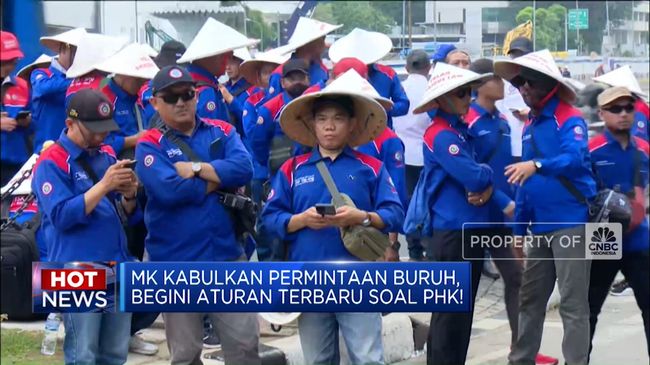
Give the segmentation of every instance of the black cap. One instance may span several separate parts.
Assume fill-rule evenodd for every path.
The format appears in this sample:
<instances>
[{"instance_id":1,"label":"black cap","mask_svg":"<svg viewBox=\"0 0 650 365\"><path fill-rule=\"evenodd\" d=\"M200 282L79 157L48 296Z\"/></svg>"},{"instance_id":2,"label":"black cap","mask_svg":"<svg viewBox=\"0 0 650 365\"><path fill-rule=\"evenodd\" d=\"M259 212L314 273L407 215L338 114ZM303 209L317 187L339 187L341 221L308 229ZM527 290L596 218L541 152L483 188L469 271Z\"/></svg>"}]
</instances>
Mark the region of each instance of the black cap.
<instances>
[{"instance_id":1,"label":"black cap","mask_svg":"<svg viewBox=\"0 0 650 365\"><path fill-rule=\"evenodd\" d=\"M417 70L421 70L425 68L431 64L428 54L423 50L418 49L411 51L407 57L406 64L410 69Z\"/></svg>"},{"instance_id":2,"label":"black cap","mask_svg":"<svg viewBox=\"0 0 650 365\"><path fill-rule=\"evenodd\" d=\"M493 73L494 71L493 61L489 59L484 58L476 60L470 64L470 70L478 74L482 74Z\"/></svg>"},{"instance_id":3,"label":"black cap","mask_svg":"<svg viewBox=\"0 0 650 365\"><path fill-rule=\"evenodd\" d=\"M79 121L92 132L97 133L102 133L119 130L119 127L113 119L113 106L107 97L101 92L97 90L88 88L82 89L72 95L67 107L66 112L68 117Z\"/></svg>"},{"instance_id":4,"label":"black cap","mask_svg":"<svg viewBox=\"0 0 650 365\"><path fill-rule=\"evenodd\" d=\"M290 59L283 65L282 72L282 77L286 76L292 72L301 72L309 76L309 66L307 62L301 59Z\"/></svg>"},{"instance_id":5,"label":"black cap","mask_svg":"<svg viewBox=\"0 0 650 365\"><path fill-rule=\"evenodd\" d=\"M522 51L525 55L533 51L533 44L531 40L529 38L521 36L522 37L518 37L511 41L509 49L508 54L514 50Z\"/></svg>"},{"instance_id":6,"label":"black cap","mask_svg":"<svg viewBox=\"0 0 650 365\"><path fill-rule=\"evenodd\" d=\"M194 85L195 82L190 74L187 70L182 67L178 66L166 66L159 71L154 77L152 81L152 94L155 94L167 88L181 83Z\"/></svg>"},{"instance_id":7,"label":"black cap","mask_svg":"<svg viewBox=\"0 0 650 365\"><path fill-rule=\"evenodd\" d=\"M159 53L154 59L154 61L160 69L161 68L173 65L177 65L177 60L185 53L186 49L183 43L175 40L171 40L164 43L161 48Z\"/></svg>"}]
</instances>

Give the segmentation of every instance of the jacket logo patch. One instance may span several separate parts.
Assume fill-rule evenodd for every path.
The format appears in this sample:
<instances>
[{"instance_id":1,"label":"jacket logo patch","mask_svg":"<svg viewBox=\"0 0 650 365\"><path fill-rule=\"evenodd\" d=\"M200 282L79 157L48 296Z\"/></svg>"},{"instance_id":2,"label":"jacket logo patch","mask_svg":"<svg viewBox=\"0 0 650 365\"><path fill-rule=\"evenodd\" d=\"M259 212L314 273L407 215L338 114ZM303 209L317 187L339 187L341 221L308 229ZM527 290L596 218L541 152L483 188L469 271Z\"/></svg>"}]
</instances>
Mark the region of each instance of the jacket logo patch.
<instances>
[{"instance_id":1,"label":"jacket logo patch","mask_svg":"<svg viewBox=\"0 0 650 365\"><path fill-rule=\"evenodd\" d=\"M267 201L269 201L275 196L275 192L274 189L271 189L267 197Z\"/></svg>"},{"instance_id":2,"label":"jacket logo patch","mask_svg":"<svg viewBox=\"0 0 650 365\"><path fill-rule=\"evenodd\" d=\"M263 124L264 122L264 120L262 116L258 117L256 124L257 123L259 125Z\"/></svg>"},{"instance_id":3,"label":"jacket logo patch","mask_svg":"<svg viewBox=\"0 0 650 365\"><path fill-rule=\"evenodd\" d=\"M243 117L247 116L248 112L249 111L245 109L244 111L243 109L242 115Z\"/></svg>"},{"instance_id":4,"label":"jacket logo patch","mask_svg":"<svg viewBox=\"0 0 650 365\"><path fill-rule=\"evenodd\" d=\"M42 185L41 189L44 195L48 195L52 192L53 188L52 184L50 182L46 182Z\"/></svg>"},{"instance_id":5,"label":"jacket logo patch","mask_svg":"<svg viewBox=\"0 0 650 365\"><path fill-rule=\"evenodd\" d=\"M644 121L640 120L637 123L638 127L640 128L644 128L645 126L645 125Z\"/></svg>"},{"instance_id":6,"label":"jacket logo patch","mask_svg":"<svg viewBox=\"0 0 650 365\"><path fill-rule=\"evenodd\" d=\"M294 184L295 187L305 184L314 182L314 175L307 175L309 176L305 176L295 179Z\"/></svg>"},{"instance_id":7,"label":"jacket logo patch","mask_svg":"<svg viewBox=\"0 0 650 365\"><path fill-rule=\"evenodd\" d=\"M144 164L146 167L150 167L153 164L154 160L154 156L150 154L148 155L146 155L144 159Z\"/></svg>"},{"instance_id":8,"label":"jacket logo patch","mask_svg":"<svg viewBox=\"0 0 650 365\"><path fill-rule=\"evenodd\" d=\"M166 150L166 152L169 158L173 158L175 156L182 156L182 151L178 148L174 148L172 149Z\"/></svg>"},{"instance_id":9,"label":"jacket logo patch","mask_svg":"<svg viewBox=\"0 0 650 365\"><path fill-rule=\"evenodd\" d=\"M452 155L457 155L460 151L459 146L455 144L451 144L448 148L448 152Z\"/></svg>"},{"instance_id":10,"label":"jacket logo patch","mask_svg":"<svg viewBox=\"0 0 650 365\"><path fill-rule=\"evenodd\" d=\"M394 157L396 161L401 162L403 159L403 154L399 151L395 153Z\"/></svg>"},{"instance_id":11,"label":"jacket logo patch","mask_svg":"<svg viewBox=\"0 0 650 365\"><path fill-rule=\"evenodd\" d=\"M576 126L573 130L575 135L575 137L574 135L575 140L582 140L584 135L584 132L582 127L580 126Z\"/></svg>"},{"instance_id":12,"label":"jacket logo patch","mask_svg":"<svg viewBox=\"0 0 650 365\"><path fill-rule=\"evenodd\" d=\"M212 111L214 111L216 108L216 103L212 101L209 101L206 105L207 110Z\"/></svg>"},{"instance_id":13,"label":"jacket logo patch","mask_svg":"<svg viewBox=\"0 0 650 365\"><path fill-rule=\"evenodd\" d=\"M88 178L87 174L83 171L76 171L74 175L75 180L80 181L78 180L83 180L88 179Z\"/></svg>"}]
</instances>

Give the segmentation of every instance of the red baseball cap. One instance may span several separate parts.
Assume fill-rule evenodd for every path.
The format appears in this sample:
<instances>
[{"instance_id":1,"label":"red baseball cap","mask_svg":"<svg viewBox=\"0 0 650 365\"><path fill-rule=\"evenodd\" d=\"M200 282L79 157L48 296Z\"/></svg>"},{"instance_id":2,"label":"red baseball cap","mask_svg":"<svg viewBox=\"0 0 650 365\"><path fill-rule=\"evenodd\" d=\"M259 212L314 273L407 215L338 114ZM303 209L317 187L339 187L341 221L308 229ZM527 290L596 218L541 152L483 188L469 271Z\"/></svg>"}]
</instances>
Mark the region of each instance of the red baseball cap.
<instances>
[{"instance_id":1,"label":"red baseball cap","mask_svg":"<svg viewBox=\"0 0 650 365\"><path fill-rule=\"evenodd\" d=\"M333 71L333 75L335 78L351 69L353 69L362 77L367 79L368 75L368 67L360 60L356 58L349 57L347 58L343 58L334 66Z\"/></svg>"},{"instance_id":2,"label":"red baseball cap","mask_svg":"<svg viewBox=\"0 0 650 365\"><path fill-rule=\"evenodd\" d=\"M6 61L21 58L25 57L22 51L21 51L19 43L15 35L9 32L1 31L0 42L0 61Z\"/></svg>"}]
</instances>

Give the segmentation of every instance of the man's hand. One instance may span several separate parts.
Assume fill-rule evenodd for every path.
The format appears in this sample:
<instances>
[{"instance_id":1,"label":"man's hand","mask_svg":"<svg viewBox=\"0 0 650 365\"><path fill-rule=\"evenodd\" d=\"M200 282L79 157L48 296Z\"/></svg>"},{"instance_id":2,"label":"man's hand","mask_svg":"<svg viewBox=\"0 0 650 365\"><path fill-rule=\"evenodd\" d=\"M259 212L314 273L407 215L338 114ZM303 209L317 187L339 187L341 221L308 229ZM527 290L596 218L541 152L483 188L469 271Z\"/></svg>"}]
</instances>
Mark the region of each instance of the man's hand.
<instances>
[{"instance_id":1,"label":"man's hand","mask_svg":"<svg viewBox=\"0 0 650 365\"><path fill-rule=\"evenodd\" d=\"M534 174L536 173L537 169L533 160L528 161L520 162L506 166L505 170L505 174L508 178L508 183L513 184L523 185L526 180Z\"/></svg>"},{"instance_id":2,"label":"man's hand","mask_svg":"<svg viewBox=\"0 0 650 365\"><path fill-rule=\"evenodd\" d=\"M179 161L179 162L174 163L174 165L179 176L185 179L187 179L195 177L195 173L192 169L192 162L183 161Z\"/></svg>"},{"instance_id":3,"label":"man's hand","mask_svg":"<svg viewBox=\"0 0 650 365\"><path fill-rule=\"evenodd\" d=\"M514 218L514 213L516 205L514 201L511 201L503 210L504 215L511 219Z\"/></svg>"},{"instance_id":4,"label":"man's hand","mask_svg":"<svg viewBox=\"0 0 650 365\"><path fill-rule=\"evenodd\" d=\"M524 123L528 120L528 116L529 110L525 109L521 109L523 110L512 110L512 114L520 121L523 123Z\"/></svg>"},{"instance_id":5,"label":"man's hand","mask_svg":"<svg viewBox=\"0 0 650 365\"><path fill-rule=\"evenodd\" d=\"M481 206L487 203L491 197L493 193L493 186L489 186L485 191L478 193L471 193L473 192L468 193L468 202L472 205L477 206Z\"/></svg>"},{"instance_id":6,"label":"man's hand","mask_svg":"<svg viewBox=\"0 0 650 365\"><path fill-rule=\"evenodd\" d=\"M381 261L398 262L400 261L399 254L396 250L389 246L385 251L382 259L380 257Z\"/></svg>"},{"instance_id":7,"label":"man's hand","mask_svg":"<svg viewBox=\"0 0 650 365\"><path fill-rule=\"evenodd\" d=\"M315 207L312 207L299 214L299 218L300 222L303 227L308 227L312 229L318 230L326 227L330 225L317 211Z\"/></svg>"},{"instance_id":8,"label":"man's hand","mask_svg":"<svg viewBox=\"0 0 650 365\"><path fill-rule=\"evenodd\" d=\"M3 131L10 132L14 131L18 125L17 121L13 118L8 117L6 112L2 112L1 115L0 125L0 129Z\"/></svg>"},{"instance_id":9,"label":"man's hand","mask_svg":"<svg viewBox=\"0 0 650 365\"><path fill-rule=\"evenodd\" d=\"M136 196L139 184L137 178L134 173L133 175L133 180L127 184L121 185L116 189L117 192L121 194L124 198L126 198L130 200Z\"/></svg>"},{"instance_id":10,"label":"man's hand","mask_svg":"<svg viewBox=\"0 0 650 365\"><path fill-rule=\"evenodd\" d=\"M343 228L344 227L359 225L368 217L368 213L353 207L345 205L336 209L336 215L332 216L325 216L325 220L331 225Z\"/></svg>"},{"instance_id":11,"label":"man's hand","mask_svg":"<svg viewBox=\"0 0 650 365\"><path fill-rule=\"evenodd\" d=\"M131 186L136 179L133 171L125 166L125 165L134 161L129 160L121 160L108 167L104 175L97 184L101 186L105 193L116 191L126 186Z\"/></svg>"},{"instance_id":12,"label":"man's hand","mask_svg":"<svg viewBox=\"0 0 650 365\"><path fill-rule=\"evenodd\" d=\"M234 97L228 90L224 85L220 84L219 87L219 89L226 103L231 104L234 99Z\"/></svg>"}]
</instances>

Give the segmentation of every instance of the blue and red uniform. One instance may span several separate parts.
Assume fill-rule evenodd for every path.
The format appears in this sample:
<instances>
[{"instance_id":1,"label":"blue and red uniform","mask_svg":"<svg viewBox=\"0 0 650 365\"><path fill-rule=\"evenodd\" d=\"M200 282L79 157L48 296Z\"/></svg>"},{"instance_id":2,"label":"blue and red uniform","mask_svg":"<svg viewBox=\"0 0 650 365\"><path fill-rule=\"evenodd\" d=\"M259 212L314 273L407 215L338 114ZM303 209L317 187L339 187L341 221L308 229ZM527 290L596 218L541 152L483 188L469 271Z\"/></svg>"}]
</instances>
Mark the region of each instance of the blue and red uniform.
<instances>
[{"instance_id":1,"label":"blue and red uniform","mask_svg":"<svg viewBox=\"0 0 650 365\"><path fill-rule=\"evenodd\" d=\"M117 161L111 146L104 145L100 148L91 152L83 149L70 140L66 134L67 128L61 134L56 144L49 147L40 156L34 168L32 188L38 202L38 208L45 222L44 233L47 238L48 260L56 262L89 261L129 261L133 259L128 251L126 236L115 205L122 197L115 192L105 195L89 215L85 213L84 194L95 184L84 170L79 163L79 159L85 159L97 176L103 176L109 166ZM143 217L137 209L135 213L129 217L129 223L135 223Z\"/></svg>"},{"instance_id":2,"label":"blue and red uniform","mask_svg":"<svg viewBox=\"0 0 650 365\"><path fill-rule=\"evenodd\" d=\"M380 161L362 153L346 147L334 161L328 158L322 159L317 147L313 152L295 157L285 162L273 180L273 186L262 214L261 218L265 226L273 230L274 234L288 242L288 260L293 261L359 261L344 247L339 228L329 227L318 230L305 228L293 233L287 233L287 226L292 215L300 213L320 203L331 204L332 198L316 166L317 162L322 160L326 165L339 191L350 196L358 209L378 213L385 225L384 232L396 232L400 230L404 217L404 212L397 192L388 173Z\"/></svg>"},{"instance_id":3,"label":"blue and red uniform","mask_svg":"<svg viewBox=\"0 0 650 365\"><path fill-rule=\"evenodd\" d=\"M374 63L368 67L368 81L382 97L392 100L394 104L391 110L387 111L388 119L387 121L388 127L392 129L392 117L407 115L409 109L410 103L408 98L396 72L389 66Z\"/></svg>"},{"instance_id":4,"label":"blue and red uniform","mask_svg":"<svg viewBox=\"0 0 650 365\"><path fill-rule=\"evenodd\" d=\"M406 211L408 205L408 201L405 180L404 145L401 140L390 128L386 127L380 135L372 141L364 145L358 147L357 150L381 161L391 177L403 207Z\"/></svg>"},{"instance_id":5,"label":"blue and red uniform","mask_svg":"<svg viewBox=\"0 0 650 365\"><path fill-rule=\"evenodd\" d=\"M206 194L207 181L197 177L186 179L178 175L173 163L190 160L178 147L166 139L158 129L150 129L140 138L136 147L136 172L143 184L148 198L144 217L148 232L145 245L152 261L222 261L237 260L244 252L241 246L236 240L232 218L215 193ZM233 126L225 121L197 118L195 129L190 137L171 130L189 145L202 160L210 163L221 179L220 189L238 188L247 184L252 176L252 165L249 156ZM211 147L215 141L220 141L221 148L216 150ZM170 222L174 222L174 229L170 230Z\"/></svg>"},{"instance_id":6,"label":"blue and red uniform","mask_svg":"<svg viewBox=\"0 0 650 365\"><path fill-rule=\"evenodd\" d=\"M54 58L48 68L40 68L33 71L30 78L31 88L32 93L31 97L32 105L32 125L35 132L34 141L34 151L40 151L44 142L48 140L56 140L65 126L66 115L65 114L65 100L66 92L72 80L66 78L65 71Z\"/></svg>"},{"instance_id":7,"label":"blue and red uniform","mask_svg":"<svg viewBox=\"0 0 650 365\"><path fill-rule=\"evenodd\" d=\"M267 165L263 165L255 158L253 153L252 136L257 124L258 114L258 110L268 99L268 95L265 89L260 89L247 98L244 104L242 115L242 124L244 133L243 133L242 137L244 144L252 157L253 163L254 173L253 180L266 180L269 174Z\"/></svg>"},{"instance_id":8,"label":"blue and red uniform","mask_svg":"<svg viewBox=\"0 0 650 365\"><path fill-rule=\"evenodd\" d=\"M66 107L73 94L80 90L85 89L91 89L100 90L102 82L105 78L104 74L98 71L94 70L82 76L77 77L73 79L70 85L66 91L65 102Z\"/></svg>"},{"instance_id":9,"label":"blue and red uniform","mask_svg":"<svg viewBox=\"0 0 650 365\"><path fill-rule=\"evenodd\" d=\"M156 112L152 105L151 106L150 100L153 96L152 89L151 80L149 80L139 89L137 103L143 114L145 126L145 128L148 128L150 124L152 118Z\"/></svg>"},{"instance_id":10,"label":"blue and red uniform","mask_svg":"<svg viewBox=\"0 0 650 365\"><path fill-rule=\"evenodd\" d=\"M542 166L516 191L515 222L532 222L531 230L534 235L569 228L573 222L588 222L588 208L575 197L563 186L558 177L563 175L575 186L586 199L592 199L596 193L596 186L592 177L590 160L587 142L587 126L580 112L569 104L561 100L555 95L549 94L550 98L544 103L539 115L533 115L525 125L522 136L522 161L537 160ZM518 235L525 235L526 225L516 224L513 232ZM535 222L567 222L564 224L539 224ZM533 138L542 156L537 153L532 143Z\"/></svg>"},{"instance_id":11,"label":"blue and red uniform","mask_svg":"<svg viewBox=\"0 0 650 365\"><path fill-rule=\"evenodd\" d=\"M226 104L231 116L231 123L236 126L237 130L240 135L243 135L243 128L242 119L244 104L247 98L260 89L255 86L250 85L244 78L241 78L233 84L230 81L225 84L226 88L234 98L230 104Z\"/></svg>"},{"instance_id":12,"label":"blue and red uniform","mask_svg":"<svg viewBox=\"0 0 650 365\"><path fill-rule=\"evenodd\" d=\"M30 127L25 127L17 126L12 132L1 130L0 137L0 161L4 164L8 164L17 166L16 172L28 159L31 153L28 150L28 136L30 131ZM2 82L2 88L4 91L4 97L0 106L0 111L7 113L7 117L17 119L19 112L25 111L29 112L30 108L30 95L29 86L26 81L15 76L6 77ZM10 175L7 179L11 178Z\"/></svg>"},{"instance_id":13,"label":"blue and red uniform","mask_svg":"<svg viewBox=\"0 0 650 365\"><path fill-rule=\"evenodd\" d=\"M189 64L187 70L192 76L195 82L197 82L197 95L198 99L197 106L197 113L200 118L215 119L229 121L229 119L227 107L218 88L218 78L216 77L206 70L194 64Z\"/></svg>"},{"instance_id":14,"label":"blue and red uniform","mask_svg":"<svg viewBox=\"0 0 650 365\"><path fill-rule=\"evenodd\" d=\"M123 151L125 137L132 136L147 128L143 113L137 105L137 96L131 95L125 91L111 78L106 85L100 90L107 97L114 107L114 118L120 129L117 131L110 132L106 139L106 143L110 145L118 155ZM139 119L136 114L139 113Z\"/></svg>"},{"instance_id":15,"label":"blue and red uniform","mask_svg":"<svg viewBox=\"0 0 650 365\"><path fill-rule=\"evenodd\" d=\"M650 122L650 110L647 103L643 100L641 98L637 98L635 105L634 124L632 130L633 135L639 137L648 142L650 136L648 123Z\"/></svg>"},{"instance_id":16,"label":"blue and red uniform","mask_svg":"<svg viewBox=\"0 0 650 365\"><path fill-rule=\"evenodd\" d=\"M329 75L327 67L321 62L323 61L317 62L311 61L309 65L309 78L310 86L322 81L325 82L329 79ZM268 94L272 97L282 92L283 90L281 83L282 75L282 69L284 65L282 64L277 67L271 74L269 80L269 85ZM294 53L291 58L296 58Z\"/></svg>"},{"instance_id":17,"label":"blue and red uniform","mask_svg":"<svg viewBox=\"0 0 650 365\"><path fill-rule=\"evenodd\" d=\"M496 110L492 113L488 111L475 102L472 102L469 110L464 119L468 124L468 133L472 136L471 141L476 152L477 162L489 165L493 172L493 187L508 196L512 202L515 197L513 186L507 182L507 178L505 175L505 167L514 163L511 146L510 128L504 116ZM500 206L496 204L496 200L490 200L490 218L489 222L504 222L506 218L503 212L504 206Z\"/></svg>"},{"instance_id":18,"label":"blue and red uniform","mask_svg":"<svg viewBox=\"0 0 650 365\"><path fill-rule=\"evenodd\" d=\"M648 184L649 144L640 137L632 136L625 150L613 136L607 129L601 134L594 137L588 143L591 156L591 161L598 183L604 187L612 189L618 185L621 192L628 194L633 193L636 186L635 179L635 161L638 161L638 165L640 180L640 186L643 190ZM650 243L648 219L647 215L640 225L630 232L625 233L623 239L623 252L649 251Z\"/></svg>"},{"instance_id":19,"label":"blue and red uniform","mask_svg":"<svg viewBox=\"0 0 650 365\"><path fill-rule=\"evenodd\" d=\"M461 230L464 223L479 222L489 222L489 203L479 207L469 204L467 197L468 192L480 193L484 191L493 184L493 171L488 165L477 162L474 144L469 143L468 126L456 115L452 115L438 109L432 124L425 130L423 150L426 187L426 196L430 203L430 214L433 229L440 230ZM498 189L490 200L498 198ZM476 225L471 228L480 227Z\"/></svg>"}]
</instances>

